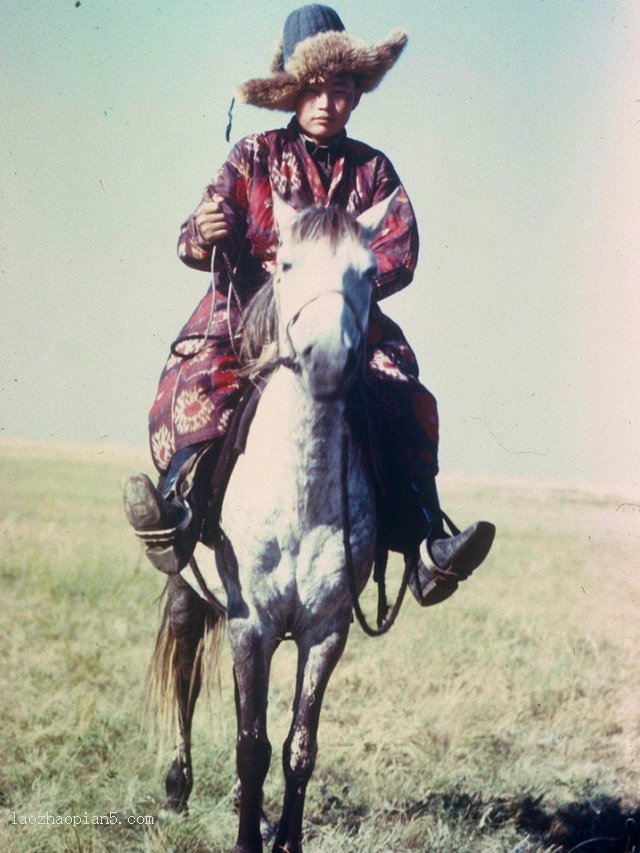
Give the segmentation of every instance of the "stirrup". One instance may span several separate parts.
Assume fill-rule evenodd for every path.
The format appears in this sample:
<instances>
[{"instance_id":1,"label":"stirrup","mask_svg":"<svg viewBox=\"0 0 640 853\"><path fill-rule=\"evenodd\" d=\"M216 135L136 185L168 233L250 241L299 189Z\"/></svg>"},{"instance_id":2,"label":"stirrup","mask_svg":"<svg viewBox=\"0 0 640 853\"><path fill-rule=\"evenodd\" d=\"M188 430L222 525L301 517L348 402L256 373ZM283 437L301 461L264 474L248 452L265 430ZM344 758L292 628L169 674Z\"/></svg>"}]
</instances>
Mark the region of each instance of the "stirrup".
<instances>
[{"instance_id":1,"label":"stirrup","mask_svg":"<svg viewBox=\"0 0 640 853\"><path fill-rule=\"evenodd\" d=\"M141 530L133 529L135 536L142 541L147 549L164 548L175 544L181 533L188 529L192 522L193 518L192 510L187 501L183 499L181 503L183 504L185 511L185 516L178 525L168 528L157 530Z\"/></svg>"},{"instance_id":2,"label":"stirrup","mask_svg":"<svg viewBox=\"0 0 640 853\"><path fill-rule=\"evenodd\" d=\"M144 543L146 556L155 567L167 574L176 574L186 566L192 554L197 536L194 532L194 515L188 501L182 496L179 506L172 504L159 494L156 488L146 474L130 475L125 484L124 495L125 513L136 537ZM179 514L179 521L176 525L166 526Z\"/></svg>"}]
</instances>

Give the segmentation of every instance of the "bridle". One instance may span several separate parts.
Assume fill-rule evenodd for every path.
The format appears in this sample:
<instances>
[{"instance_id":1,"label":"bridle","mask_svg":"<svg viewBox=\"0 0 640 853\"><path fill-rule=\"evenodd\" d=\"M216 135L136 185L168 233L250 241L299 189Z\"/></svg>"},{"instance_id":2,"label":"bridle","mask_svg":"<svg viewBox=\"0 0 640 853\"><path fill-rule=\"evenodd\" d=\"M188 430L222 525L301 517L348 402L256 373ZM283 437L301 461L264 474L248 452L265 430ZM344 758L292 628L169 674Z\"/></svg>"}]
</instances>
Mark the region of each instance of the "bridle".
<instances>
[{"instance_id":1,"label":"bridle","mask_svg":"<svg viewBox=\"0 0 640 853\"><path fill-rule=\"evenodd\" d=\"M357 363L363 366L364 360L366 337L366 331L353 300L344 290L335 288L325 290L309 299L301 305L294 315L290 318L285 327L285 333L291 355L281 356L277 359L277 365L286 367L299 375L302 369L291 334L291 330L305 309L327 295L340 295L351 314L359 334L359 340L357 352Z\"/></svg>"},{"instance_id":2,"label":"bridle","mask_svg":"<svg viewBox=\"0 0 640 853\"><path fill-rule=\"evenodd\" d=\"M384 586L384 571L378 582L378 620L375 628L370 625L360 605L359 600L351 542L351 520L350 516L348 474L349 470L349 439L347 429L343 429L341 444L341 470L340 475L343 545L345 557L345 569L353 612L364 633L371 637L379 637L388 632L397 619L407 590L410 574L418 569L415 563L405 558L405 566L398 594L392 607L387 607ZM355 304L349 295L342 290L330 288L306 301L286 324L285 331L291 355L278 357L276 364L291 370L298 375L302 370L291 335L291 329L306 308L328 294L339 294L352 315L360 336L357 361L363 371L364 366L366 339L364 326L359 317Z\"/></svg>"}]
</instances>

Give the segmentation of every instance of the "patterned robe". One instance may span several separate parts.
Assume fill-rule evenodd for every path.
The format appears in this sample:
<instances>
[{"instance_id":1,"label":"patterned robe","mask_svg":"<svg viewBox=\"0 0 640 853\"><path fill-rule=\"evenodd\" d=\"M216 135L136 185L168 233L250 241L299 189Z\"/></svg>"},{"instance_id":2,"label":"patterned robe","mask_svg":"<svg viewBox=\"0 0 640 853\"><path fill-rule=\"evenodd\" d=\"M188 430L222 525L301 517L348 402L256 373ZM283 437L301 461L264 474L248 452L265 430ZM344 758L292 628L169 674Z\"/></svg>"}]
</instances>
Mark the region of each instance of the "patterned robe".
<instances>
[{"instance_id":1,"label":"patterned robe","mask_svg":"<svg viewBox=\"0 0 640 853\"><path fill-rule=\"evenodd\" d=\"M273 273L278 242L272 214L272 196L274 192L298 210L313 204L335 204L357 215L388 196L401 183L387 156L360 142L344 137L326 176L312 158L294 120L285 128L248 136L236 144L228 158L204 191L203 200L219 200L233 235L216 250L211 286L181 331L161 376L158 393L149 415L152 458L160 473L166 471L173 455L183 447L223 435L240 392L240 381L235 373L237 362L230 332L237 329L240 308ZM435 398L419 383L417 362L399 327L381 312L376 302L411 283L418 255L418 233L412 208L405 192L401 192L372 248L378 264L368 342L368 360L375 393L389 437L416 476L434 476L437 471L438 416ZM203 271L211 271L212 247L201 239L193 213L181 227L177 254L187 265ZM235 297L229 298L229 271L232 266Z\"/></svg>"}]
</instances>

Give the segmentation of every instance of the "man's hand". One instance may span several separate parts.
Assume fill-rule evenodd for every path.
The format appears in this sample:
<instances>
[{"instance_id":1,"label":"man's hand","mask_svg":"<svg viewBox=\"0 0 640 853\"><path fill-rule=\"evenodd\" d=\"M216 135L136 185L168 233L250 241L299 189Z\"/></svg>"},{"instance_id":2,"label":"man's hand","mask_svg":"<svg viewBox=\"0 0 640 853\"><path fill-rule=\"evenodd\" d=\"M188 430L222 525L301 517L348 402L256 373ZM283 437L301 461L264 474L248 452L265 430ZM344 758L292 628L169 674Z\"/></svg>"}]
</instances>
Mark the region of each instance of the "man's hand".
<instances>
[{"instance_id":1,"label":"man's hand","mask_svg":"<svg viewBox=\"0 0 640 853\"><path fill-rule=\"evenodd\" d=\"M217 201L210 201L208 202L202 202L196 210L195 215L195 222L201 237L205 242L213 244L230 235L230 228L222 211L221 204Z\"/></svg>"}]
</instances>

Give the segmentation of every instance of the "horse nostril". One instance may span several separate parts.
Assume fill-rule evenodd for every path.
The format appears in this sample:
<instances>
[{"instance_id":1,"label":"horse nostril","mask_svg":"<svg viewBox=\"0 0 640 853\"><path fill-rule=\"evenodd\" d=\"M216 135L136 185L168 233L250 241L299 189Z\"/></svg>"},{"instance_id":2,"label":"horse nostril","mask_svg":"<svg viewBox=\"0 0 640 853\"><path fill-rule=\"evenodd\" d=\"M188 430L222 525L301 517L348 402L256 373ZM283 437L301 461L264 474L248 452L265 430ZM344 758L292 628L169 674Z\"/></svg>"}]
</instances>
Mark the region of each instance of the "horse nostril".
<instances>
[{"instance_id":1,"label":"horse nostril","mask_svg":"<svg viewBox=\"0 0 640 853\"><path fill-rule=\"evenodd\" d=\"M308 361L310 359L312 352L313 348L313 344L308 344L302 351L301 355L303 359Z\"/></svg>"}]
</instances>

